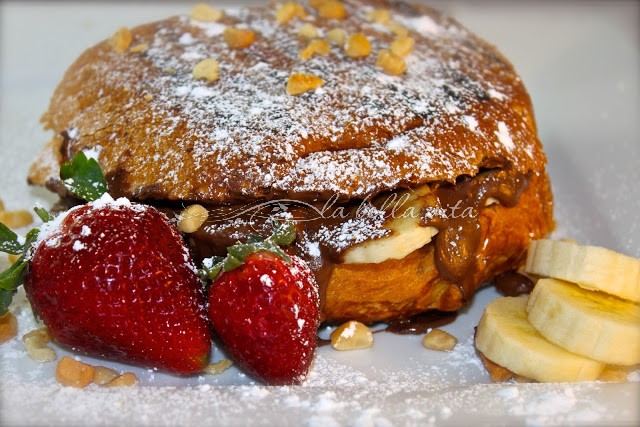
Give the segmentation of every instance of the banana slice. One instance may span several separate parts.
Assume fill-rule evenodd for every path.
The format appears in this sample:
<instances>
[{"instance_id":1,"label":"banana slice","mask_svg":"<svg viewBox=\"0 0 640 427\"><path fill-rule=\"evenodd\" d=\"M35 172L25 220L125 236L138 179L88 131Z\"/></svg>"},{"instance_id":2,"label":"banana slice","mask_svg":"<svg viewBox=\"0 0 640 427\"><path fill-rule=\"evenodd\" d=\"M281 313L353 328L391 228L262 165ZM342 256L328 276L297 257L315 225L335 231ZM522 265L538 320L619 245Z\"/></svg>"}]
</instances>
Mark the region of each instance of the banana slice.
<instances>
[{"instance_id":1,"label":"banana slice","mask_svg":"<svg viewBox=\"0 0 640 427\"><path fill-rule=\"evenodd\" d=\"M391 235L378 239L365 242L355 246L348 250L344 256L344 263L348 264L365 263L379 263L389 259L401 259L416 250L429 243L437 232L437 229L433 227L426 227L419 225L419 219L415 218L404 218L400 217L393 220L387 227L392 231Z\"/></svg>"},{"instance_id":2,"label":"banana slice","mask_svg":"<svg viewBox=\"0 0 640 427\"><path fill-rule=\"evenodd\" d=\"M548 340L569 351L600 361L617 365L632 365L640 362L640 305L603 293L586 290L570 283L554 279L541 279L537 283L529 298L527 309L529 322Z\"/></svg>"},{"instance_id":3,"label":"banana slice","mask_svg":"<svg viewBox=\"0 0 640 427\"><path fill-rule=\"evenodd\" d=\"M421 226L420 210L428 203L430 192L428 185L414 189L406 194L398 193L397 204L402 210L398 209L395 218L384 226L392 231L390 235L379 239L367 241L350 248L344 255L343 262L346 264L379 263L389 259L401 259L432 241L433 236L438 232L436 228Z\"/></svg>"},{"instance_id":4,"label":"banana slice","mask_svg":"<svg viewBox=\"0 0 640 427\"><path fill-rule=\"evenodd\" d=\"M488 304L477 328L475 341L477 349L483 353L485 357L519 375L541 382L558 382L589 381L597 379L604 368L605 364L582 356L571 353L545 339L528 321L526 309L528 296L499 298Z\"/></svg>"},{"instance_id":5,"label":"banana slice","mask_svg":"<svg viewBox=\"0 0 640 427\"><path fill-rule=\"evenodd\" d=\"M636 302L640 302L640 260L602 247L580 245L574 242L543 239L531 242L524 270L527 273L551 277L568 281L587 289L600 291Z\"/></svg>"}]
</instances>

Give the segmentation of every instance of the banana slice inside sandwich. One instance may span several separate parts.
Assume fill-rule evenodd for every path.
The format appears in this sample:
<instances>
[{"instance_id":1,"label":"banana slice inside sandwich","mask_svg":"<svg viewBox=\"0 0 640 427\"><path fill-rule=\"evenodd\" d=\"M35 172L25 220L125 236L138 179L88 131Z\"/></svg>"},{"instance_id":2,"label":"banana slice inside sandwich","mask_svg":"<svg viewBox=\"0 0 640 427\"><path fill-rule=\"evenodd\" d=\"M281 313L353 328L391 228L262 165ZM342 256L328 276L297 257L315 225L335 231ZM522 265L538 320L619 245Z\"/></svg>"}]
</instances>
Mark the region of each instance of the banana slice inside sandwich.
<instances>
[{"instance_id":1,"label":"banana slice inside sandwich","mask_svg":"<svg viewBox=\"0 0 640 427\"><path fill-rule=\"evenodd\" d=\"M636 302L640 302L640 260L602 247L580 245L573 242L543 239L531 242L525 266L523 272L543 276L551 277L575 283L586 289L601 291L625 299Z\"/></svg>"},{"instance_id":2,"label":"banana slice inside sandwich","mask_svg":"<svg viewBox=\"0 0 640 427\"><path fill-rule=\"evenodd\" d=\"M384 226L390 230L391 234L382 238L363 242L349 249L344 255L344 264L379 263L389 259L401 259L418 249L431 242L433 236L438 232L436 228L421 226L420 213L426 202L425 196L429 193L427 188L419 188L411 192L407 200L401 207L394 218Z\"/></svg>"},{"instance_id":3,"label":"banana slice inside sandwich","mask_svg":"<svg viewBox=\"0 0 640 427\"><path fill-rule=\"evenodd\" d=\"M395 218L386 226L392 231L391 235L382 238L361 243L353 247L346 252L344 256L344 263L348 264L367 263L379 263L389 259L401 259L430 242L438 230L433 227L425 227L420 225L420 220L416 218Z\"/></svg>"},{"instance_id":4,"label":"banana slice inside sandwich","mask_svg":"<svg viewBox=\"0 0 640 427\"><path fill-rule=\"evenodd\" d=\"M590 291L570 283L554 279L540 279L529 297L527 308L529 321L546 339L571 352L603 362L616 365L632 365L640 362L640 305L600 292Z\"/></svg>"},{"instance_id":5,"label":"banana slice inside sandwich","mask_svg":"<svg viewBox=\"0 0 640 427\"><path fill-rule=\"evenodd\" d=\"M487 306L477 328L475 341L477 349L492 361L519 375L542 382L560 382L589 381L597 379L604 368L604 363L579 355L572 353L545 339L527 319L527 295L518 297L505 297L496 299Z\"/></svg>"}]
</instances>

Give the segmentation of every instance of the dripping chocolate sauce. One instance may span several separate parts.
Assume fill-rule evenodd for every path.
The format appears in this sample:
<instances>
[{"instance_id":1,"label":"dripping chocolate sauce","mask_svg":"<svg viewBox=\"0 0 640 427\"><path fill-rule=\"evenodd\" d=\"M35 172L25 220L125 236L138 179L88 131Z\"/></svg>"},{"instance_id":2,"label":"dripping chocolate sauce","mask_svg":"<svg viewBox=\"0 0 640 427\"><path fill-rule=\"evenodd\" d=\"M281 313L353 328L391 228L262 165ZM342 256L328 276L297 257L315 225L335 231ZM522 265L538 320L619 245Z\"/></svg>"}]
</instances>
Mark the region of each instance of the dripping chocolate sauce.
<instances>
[{"instance_id":1,"label":"dripping chocolate sauce","mask_svg":"<svg viewBox=\"0 0 640 427\"><path fill-rule=\"evenodd\" d=\"M435 239L435 263L441 276L445 279L457 284L461 291L465 302L469 300L473 294L478 268L478 262L476 255L481 244L482 231L479 219L481 210L485 208L491 199L495 199L504 206L511 207L516 205L523 191L528 187L529 175L516 174L505 170L493 170L479 174L473 178L465 176L458 179L456 185L446 184L438 186L434 191L439 203L439 209L428 208L423 209L423 224L438 229Z\"/></svg>"}]
</instances>

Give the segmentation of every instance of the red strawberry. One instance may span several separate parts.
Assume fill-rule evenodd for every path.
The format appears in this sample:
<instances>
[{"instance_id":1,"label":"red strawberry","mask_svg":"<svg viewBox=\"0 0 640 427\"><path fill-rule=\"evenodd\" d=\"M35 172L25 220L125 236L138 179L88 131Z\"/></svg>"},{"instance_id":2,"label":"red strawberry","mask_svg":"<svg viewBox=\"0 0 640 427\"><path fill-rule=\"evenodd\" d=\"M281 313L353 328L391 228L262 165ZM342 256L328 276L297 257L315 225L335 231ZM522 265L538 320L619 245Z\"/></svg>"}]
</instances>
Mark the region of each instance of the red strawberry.
<instances>
[{"instance_id":1,"label":"red strawberry","mask_svg":"<svg viewBox=\"0 0 640 427\"><path fill-rule=\"evenodd\" d=\"M209 295L209 317L216 332L233 359L249 373L269 384L277 385L298 384L304 380L312 363L317 341L317 329L319 325L318 296L317 286L312 272L300 258L292 256L289 264L285 258L266 252L255 252L246 256L242 265L230 271L225 271L213 281Z\"/></svg>"},{"instance_id":2,"label":"red strawberry","mask_svg":"<svg viewBox=\"0 0 640 427\"><path fill-rule=\"evenodd\" d=\"M211 345L206 313L206 298L186 247L175 227L171 225L165 215L153 208L119 199L115 201L106 196L96 202L74 208L57 220L47 223L32 254L24 287L34 309L59 342L86 353L180 374L200 372L207 364Z\"/></svg>"}]
</instances>

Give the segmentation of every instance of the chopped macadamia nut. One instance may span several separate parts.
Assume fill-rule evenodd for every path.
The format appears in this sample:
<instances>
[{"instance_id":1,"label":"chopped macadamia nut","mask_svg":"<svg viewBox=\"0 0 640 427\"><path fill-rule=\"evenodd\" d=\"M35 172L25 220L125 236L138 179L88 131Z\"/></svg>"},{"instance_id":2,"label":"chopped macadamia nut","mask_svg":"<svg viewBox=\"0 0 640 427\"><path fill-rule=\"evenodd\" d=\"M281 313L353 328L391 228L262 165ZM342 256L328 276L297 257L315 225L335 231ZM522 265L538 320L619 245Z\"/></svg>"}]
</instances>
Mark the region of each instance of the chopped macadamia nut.
<instances>
[{"instance_id":1,"label":"chopped macadamia nut","mask_svg":"<svg viewBox=\"0 0 640 427\"><path fill-rule=\"evenodd\" d=\"M148 51L149 46L147 43L141 43L131 47L129 50L133 53L138 53L145 52L147 49Z\"/></svg>"},{"instance_id":2,"label":"chopped macadamia nut","mask_svg":"<svg viewBox=\"0 0 640 427\"><path fill-rule=\"evenodd\" d=\"M219 66L217 60L213 58L209 58L199 62L193 69L192 74L193 78L198 79L202 79L207 80L211 82L218 80L219 76Z\"/></svg>"},{"instance_id":3,"label":"chopped macadamia nut","mask_svg":"<svg viewBox=\"0 0 640 427\"><path fill-rule=\"evenodd\" d=\"M232 27L228 27L224 30L223 37L229 48L234 49L240 49L245 48L249 46L255 41L256 37L255 33L253 31L249 30L240 29Z\"/></svg>"},{"instance_id":4,"label":"chopped macadamia nut","mask_svg":"<svg viewBox=\"0 0 640 427\"><path fill-rule=\"evenodd\" d=\"M143 97L144 100L148 101L152 101L154 99L153 95L149 94L145 94Z\"/></svg>"},{"instance_id":5,"label":"chopped macadamia nut","mask_svg":"<svg viewBox=\"0 0 640 427\"><path fill-rule=\"evenodd\" d=\"M0 316L0 343L6 342L12 339L17 336L18 330L18 325L16 317L10 312L6 312L4 315Z\"/></svg>"},{"instance_id":6,"label":"chopped macadamia nut","mask_svg":"<svg viewBox=\"0 0 640 427\"><path fill-rule=\"evenodd\" d=\"M423 346L426 348L439 351L449 351L453 349L457 343L457 339L455 337L444 331L439 329L433 329L425 335L422 341Z\"/></svg>"},{"instance_id":7,"label":"chopped macadamia nut","mask_svg":"<svg viewBox=\"0 0 640 427\"><path fill-rule=\"evenodd\" d=\"M289 77L286 88L286 93L290 95L298 95L308 91L311 91L323 86L324 82L321 78L313 75L300 73L294 73Z\"/></svg>"},{"instance_id":8,"label":"chopped macadamia nut","mask_svg":"<svg viewBox=\"0 0 640 427\"><path fill-rule=\"evenodd\" d=\"M127 372L115 378L109 382L104 385L107 387L130 387L134 386L138 383L138 379L135 374L131 373L132 372Z\"/></svg>"},{"instance_id":9,"label":"chopped macadamia nut","mask_svg":"<svg viewBox=\"0 0 640 427\"><path fill-rule=\"evenodd\" d=\"M94 373L93 377L92 382L98 385L105 385L113 380L119 376L119 373L113 369L102 366L94 366Z\"/></svg>"},{"instance_id":10,"label":"chopped macadamia nut","mask_svg":"<svg viewBox=\"0 0 640 427\"><path fill-rule=\"evenodd\" d=\"M399 56L404 57L408 55L413 50L414 44L414 39L411 37L403 36L395 39L392 43L390 48L391 52Z\"/></svg>"},{"instance_id":11,"label":"chopped macadamia nut","mask_svg":"<svg viewBox=\"0 0 640 427\"><path fill-rule=\"evenodd\" d=\"M334 349L342 351L368 348L372 346L374 341L372 331L365 325L356 321L349 321L336 328L331 334L331 344Z\"/></svg>"},{"instance_id":12,"label":"chopped macadamia nut","mask_svg":"<svg viewBox=\"0 0 640 427\"><path fill-rule=\"evenodd\" d=\"M208 219L209 211L201 205L197 204L194 204L189 206L180 214L177 225L179 230L185 233L192 233L198 230L205 222Z\"/></svg>"},{"instance_id":13,"label":"chopped macadamia nut","mask_svg":"<svg viewBox=\"0 0 640 427\"><path fill-rule=\"evenodd\" d=\"M369 41L366 36L362 33L358 32L350 36L346 42L345 51L348 56L354 58L360 58L368 56L371 52L371 45Z\"/></svg>"},{"instance_id":14,"label":"chopped macadamia nut","mask_svg":"<svg viewBox=\"0 0 640 427\"><path fill-rule=\"evenodd\" d=\"M17 210L13 211L0 211L0 222L7 226L9 228L19 228L24 227L30 225L33 221L33 217L29 211L23 210Z\"/></svg>"},{"instance_id":15,"label":"chopped macadamia nut","mask_svg":"<svg viewBox=\"0 0 640 427\"><path fill-rule=\"evenodd\" d=\"M204 368L203 372L207 374L214 375L218 375L225 371L233 365L232 361L228 359L224 359L220 361L209 365Z\"/></svg>"},{"instance_id":16,"label":"chopped macadamia nut","mask_svg":"<svg viewBox=\"0 0 640 427\"><path fill-rule=\"evenodd\" d=\"M398 23L394 21L391 21L388 25L389 28L393 34L400 37L404 37L408 36L409 30L405 27Z\"/></svg>"},{"instance_id":17,"label":"chopped macadamia nut","mask_svg":"<svg viewBox=\"0 0 640 427\"><path fill-rule=\"evenodd\" d=\"M300 36L312 39L317 38L319 34L319 32L316 26L310 23L306 23L300 27L298 31L298 33Z\"/></svg>"},{"instance_id":18,"label":"chopped macadamia nut","mask_svg":"<svg viewBox=\"0 0 640 427\"><path fill-rule=\"evenodd\" d=\"M318 8L318 12L319 16L323 18L328 19L342 20L346 18L346 11L344 5L337 1L328 0L330 1L323 2Z\"/></svg>"},{"instance_id":19,"label":"chopped macadamia nut","mask_svg":"<svg viewBox=\"0 0 640 427\"><path fill-rule=\"evenodd\" d=\"M29 355L34 360L41 362L48 362L56 360L56 355L54 350L46 345L50 342L51 338L48 328L44 327L32 331L26 334L21 338Z\"/></svg>"},{"instance_id":20,"label":"chopped macadamia nut","mask_svg":"<svg viewBox=\"0 0 640 427\"><path fill-rule=\"evenodd\" d=\"M339 28L335 28L329 31L328 30L326 37L329 42L335 45L342 46L346 43L347 38L347 34L345 30Z\"/></svg>"},{"instance_id":21,"label":"chopped macadamia nut","mask_svg":"<svg viewBox=\"0 0 640 427\"><path fill-rule=\"evenodd\" d=\"M216 9L209 5L205 3L198 3L191 11L190 16L193 20L203 22L216 22L220 20L224 15L223 10Z\"/></svg>"},{"instance_id":22,"label":"chopped macadamia nut","mask_svg":"<svg viewBox=\"0 0 640 427\"><path fill-rule=\"evenodd\" d=\"M110 39L109 43L113 50L119 53L123 53L128 49L132 42L132 35L129 29L125 27L122 27L116 31Z\"/></svg>"},{"instance_id":23,"label":"chopped macadamia nut","mask_svg":"<svg viewBox=\"0 0 640 427\"><path fill-rule=\"evenodd\" d=\"M330 50L330 44L325 40L318 39L310 41L306 48L299 52L299 57L304 60L310 59L314 54L325 56L329 54Z\"/></svg>"},{"instance_id":24,"label":"chopped macadamia nut","mask_svg":"<svg viewBox=\"0 0 640 427\"><path fill-rule=\"evenodd\" d=\"M374 9L367 13L367 19L373 22L385 25L389 23L391 18L389 11L385 9Z\"/></svg>"},{"instance_id":25,"label":"chopped macadamia nut","mask_svg":"<svg viewBox=\"0 0 640 427\"><path fill-rule=\"evenodd\" d=\"M318 9L325 3L330 0L309 0L309 6L315 9Z\"/></svg>"},{"instance_id":26,"label":"chopped macadamia nut","mask_svg":"<svg viewBox=\"0 0 640 427\"><path fill-rule=\"evenodd\" d=\"M304 8L299 4L295 2L290 2L280 5L275 14L278 24L282 24L286 23L292 19L296 17L300 18L304 18L306 15Z\"/></svg>"},{"instance_id":27,"label":"chopped macadamia nut","mask_svg":"<svg viewBox=\"0 0 640 427\"><path fill-rule=\"evenodd\" d=\"M61 358L56 367L56 380L63 385L79 388L84 388L92 382L94 374L94 367L88 364L85 364L67 356Z\"/></svg>"},{"instance_id":28,"label":"chopped macadamia nut","mask_svg":"<svg viewBox=\"0 0 640 427\"><path fill-rule=\"evenodd\" d=\"M385 73L391 75L400 75L406 71L406 64L403 58L395 54L388 50L384 49L379 52L377 58L376 65L382 68Z\"/></svg>"}]
</instances>

